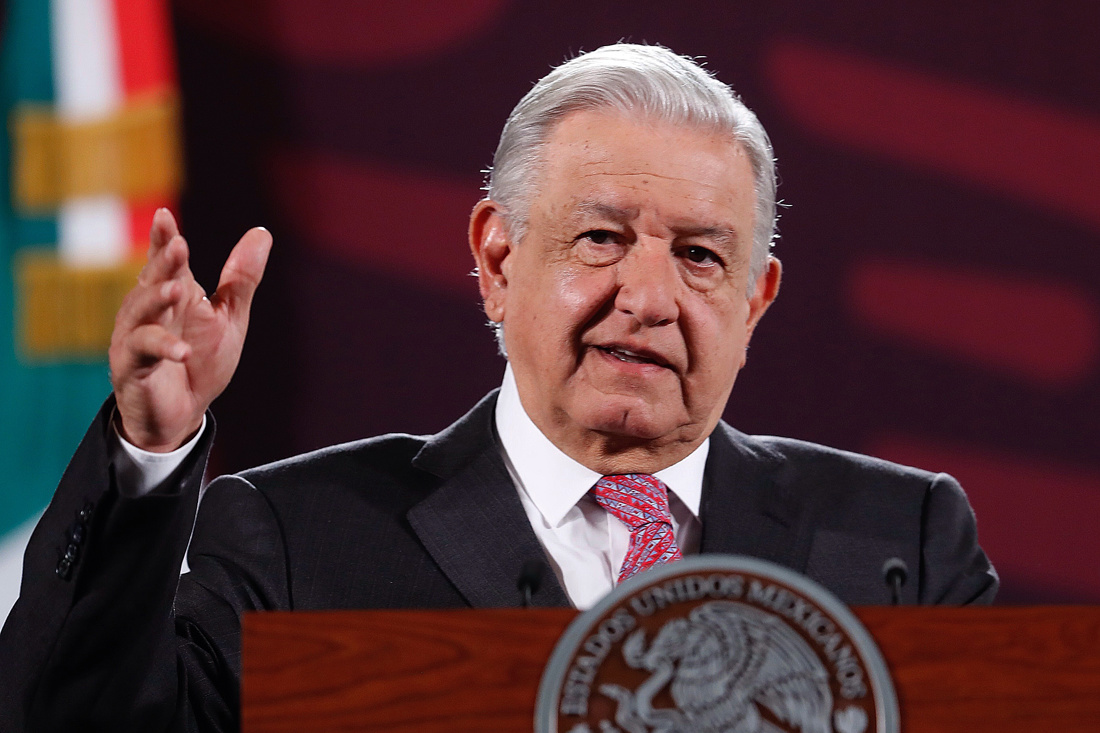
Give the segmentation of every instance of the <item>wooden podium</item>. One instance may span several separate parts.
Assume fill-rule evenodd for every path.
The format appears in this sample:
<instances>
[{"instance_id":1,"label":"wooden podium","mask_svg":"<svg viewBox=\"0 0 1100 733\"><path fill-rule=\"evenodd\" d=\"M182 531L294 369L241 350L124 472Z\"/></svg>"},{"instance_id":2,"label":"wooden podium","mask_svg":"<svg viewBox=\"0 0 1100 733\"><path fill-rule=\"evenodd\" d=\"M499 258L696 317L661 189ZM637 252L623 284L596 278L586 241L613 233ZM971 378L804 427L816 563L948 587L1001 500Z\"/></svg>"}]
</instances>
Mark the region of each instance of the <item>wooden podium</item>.
<instances>
[{"instance_id":1,"label":"wooden podium","mask_svg":"<svg viewBox=\"0 0 1100 733\"><path fill-rule=\"evenodd\" d=\"M315 731L385 731L425 733L499 732L531 733L539 679L556 641L577 612L560 609L253 613L243 619L242 733L307 733ZM899 698L902 733L1100 731L1100 607L956 608L865 608L853 609L877 642L892 673Z\"/></svg>"}]
</instances>

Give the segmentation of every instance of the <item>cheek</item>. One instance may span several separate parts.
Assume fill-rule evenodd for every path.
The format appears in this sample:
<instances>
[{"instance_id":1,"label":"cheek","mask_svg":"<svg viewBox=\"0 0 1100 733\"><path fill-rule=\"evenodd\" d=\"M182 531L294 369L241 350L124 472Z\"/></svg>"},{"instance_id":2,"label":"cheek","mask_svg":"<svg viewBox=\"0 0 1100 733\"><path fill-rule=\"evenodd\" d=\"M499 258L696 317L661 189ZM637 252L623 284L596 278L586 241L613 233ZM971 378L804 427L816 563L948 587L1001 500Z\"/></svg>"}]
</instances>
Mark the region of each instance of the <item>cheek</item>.
<instances>
[{"instance_id":1,"label":"cheek","mask_svg":"<svg viewBox=\"0 0 1100 733\"><path fill-rule=\"evenodd\" d=\"M599 282L600 278L573 271L566 271L561 274L555 285L557 305L571 313L580 313L590 308L594 300L593 296L603 289Z\"/></svg>"},{"instance_id":2,"label":"cheek","mask_svg":"<svg viewBox=\"0 0 1100 733\"><path fill-rule=\"evenodd\" d=\"M725 383L732 384L733 379L745 360L745 348L748 342L746 325L748 314L748 303L743 298L739 300L701 303L688 318L684 318L684 327L695 358L696 370L710 382L709 388L719 392Z\"/></svg>"},{"instance_id":3,"label":"cheek","mask_svg":"<svg viewBox=\"0 0 1100 733\"><path fill-rule=\"evenodd\" d=\"M612 292L614 280L608 277L606 272L586 272L562 268L522 284L521 294L510 302L505 331L512 330L511 338L528 354L536 369L561 369L563 364L572 365L577 355L577 347L585 330L594 320L608 292Z\"/></svg>"},{"instance_id":4,"label":"cheek","mask_svg":"<svg viewBox=\"0 0 1100 733\"><path fill-rule=\"evenodd\" d=\"M546 293L546 299L539 305L549 311L550 317L554 319L559 329L571 338L578 336L593 320L601 309L608 301L614 291L614 274L609 270L563 270L552 279L550 291Z\"/></svg>"}]
</instances>

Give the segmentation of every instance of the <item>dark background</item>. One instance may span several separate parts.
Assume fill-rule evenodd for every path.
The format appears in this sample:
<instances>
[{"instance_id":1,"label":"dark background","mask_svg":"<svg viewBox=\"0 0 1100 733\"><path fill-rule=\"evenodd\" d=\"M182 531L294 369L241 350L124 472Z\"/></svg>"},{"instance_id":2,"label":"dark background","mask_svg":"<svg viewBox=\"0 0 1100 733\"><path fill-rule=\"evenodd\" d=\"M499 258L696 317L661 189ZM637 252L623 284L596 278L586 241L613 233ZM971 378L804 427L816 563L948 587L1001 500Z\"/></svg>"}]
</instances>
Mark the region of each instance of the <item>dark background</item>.
<instances>
[{"instance_id":1,"label":"dark background","mask_svg":"<svg viewBox=\"0 0 1100 733\"><path fill-rule=\"evenodd\" d=\"M232 385L214 406L219 425L214 469L231 471L327 444L389 431L432 432L448 424L499 382L504 366L484 321L465 243L466 222L508 111L533 82L570 55L621 39L663 44L680 53L699 56L757 112L774 140L785 203L776 253L784 262L783 292L761 326L725 416L741 430L798 437L951 473L963 481L978 514L982 542L1003 575L1001 602L1100 602L1100 416L1100 13L1095 2L689 1L560 2L340 0L179 0L174 4L189 176L180 208L200 280L211 289L228 250L246 228L262 223L275 233L275 251L257 299L245 356Z\"/></svg>"}]
</instances>

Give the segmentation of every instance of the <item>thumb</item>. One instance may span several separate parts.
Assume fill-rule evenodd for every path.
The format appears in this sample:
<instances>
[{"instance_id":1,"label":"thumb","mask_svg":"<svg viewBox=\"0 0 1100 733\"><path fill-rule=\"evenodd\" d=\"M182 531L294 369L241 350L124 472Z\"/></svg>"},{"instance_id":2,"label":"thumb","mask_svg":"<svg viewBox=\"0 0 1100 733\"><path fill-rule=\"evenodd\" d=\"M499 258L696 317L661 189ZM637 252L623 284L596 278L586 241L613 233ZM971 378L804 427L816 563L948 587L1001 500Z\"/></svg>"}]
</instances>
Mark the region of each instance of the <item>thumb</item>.
<instances>
[{"instance_id":1,"label":"thumb","mask_svg":"<svg viewBox=\"0 0 1100 733\"><path fill-rule=\"evenodd\" d=\"M271 234L264 228L258 227L247 231L232 250L222 270L217 288L213 298L216 304L224 304L233 316L247 315L254 293L262 278L273 242Z\"/></svg>"}]
</instances>

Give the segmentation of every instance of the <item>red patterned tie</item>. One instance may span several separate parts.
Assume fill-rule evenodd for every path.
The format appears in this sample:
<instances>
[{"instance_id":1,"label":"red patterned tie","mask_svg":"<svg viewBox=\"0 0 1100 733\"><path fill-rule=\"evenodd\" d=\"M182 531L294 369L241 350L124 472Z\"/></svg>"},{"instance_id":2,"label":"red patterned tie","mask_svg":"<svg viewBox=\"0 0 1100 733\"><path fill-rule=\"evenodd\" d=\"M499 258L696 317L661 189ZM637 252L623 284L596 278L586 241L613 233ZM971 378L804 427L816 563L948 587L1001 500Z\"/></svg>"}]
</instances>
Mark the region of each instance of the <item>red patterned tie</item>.
<instances>
[{"instance_id":1,"label":"red patterned tie","mask_svg":"<svg viewBox=\"0 0 1100 733\"><path fill-rule=\"evenodd\" d=\"M667 497L667 486L654 476L646 474L627 474L621 475L605 476L598 481L591 491L596 501L612 515L628 526L631 532L629 546L618 577L619 583L650 567L681 559L682 555L675 539Z\"/></svg>"}]
</instances>

